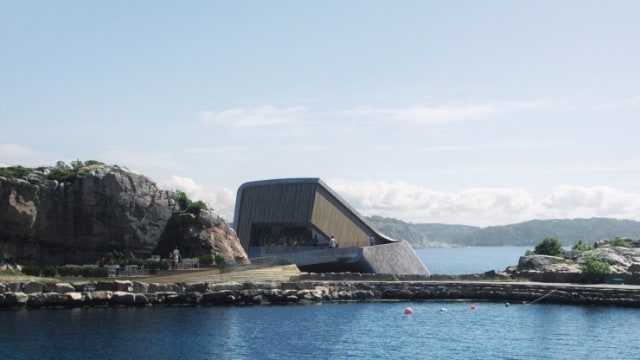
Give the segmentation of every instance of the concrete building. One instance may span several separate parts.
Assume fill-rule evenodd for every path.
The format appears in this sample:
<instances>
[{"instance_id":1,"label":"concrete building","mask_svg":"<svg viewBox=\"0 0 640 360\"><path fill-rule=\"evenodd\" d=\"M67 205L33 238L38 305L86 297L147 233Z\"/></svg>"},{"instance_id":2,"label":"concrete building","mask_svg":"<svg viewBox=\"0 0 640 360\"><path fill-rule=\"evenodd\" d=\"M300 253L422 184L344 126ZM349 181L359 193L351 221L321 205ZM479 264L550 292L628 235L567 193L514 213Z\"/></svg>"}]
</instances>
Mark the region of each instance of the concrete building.
<instances>
[{"instance_id":1,"label":"concrete building","mask_svg":"<svg viewBox=\"0 0 640 360\"><path fill-rule=\"evenodd\" d=\"M409 244L405 241L397 241L381 233L372 226L339 196L318 178L292 178L257 181L245 183L238 190L235 209L234 226L241 242L250 257L254 259L267 257L276 258L283 262L296 264L302 271L325 272L336 272L343 271L394 274L412 274L429 275L428 271ZM332 247L332 237L337 241L337 247Z\"/></svg>"}]
</instances>

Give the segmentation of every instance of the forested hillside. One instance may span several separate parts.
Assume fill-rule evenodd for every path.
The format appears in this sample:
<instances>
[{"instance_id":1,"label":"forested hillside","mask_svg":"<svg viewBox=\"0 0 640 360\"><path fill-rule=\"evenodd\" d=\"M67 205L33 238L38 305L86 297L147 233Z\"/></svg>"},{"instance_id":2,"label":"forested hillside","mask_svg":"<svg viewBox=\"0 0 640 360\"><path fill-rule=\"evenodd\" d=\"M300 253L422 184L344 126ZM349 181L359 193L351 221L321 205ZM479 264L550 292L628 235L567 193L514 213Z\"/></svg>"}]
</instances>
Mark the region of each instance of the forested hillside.
<instances>
[{"instance_id":1,"label":"forested hillside","mask_svg":"<svg viewBox=\"0 0 640 360\"><path fill-rule=\"evenodd\" d=\"M612 239L616 237L640 238L640 221L603 218L575 219L534 220L521 223L501 226L479 227L460 225L434 224L417 224L409 223L396 219L373 216L366 219L385 234L399 240L407 240L415 247L466 246L528 246L536 244L545 238L550 237L556 238L565 246L573 245L576 241L581 240L592 243L601 239Z\"/></svg>"}]
</instances>

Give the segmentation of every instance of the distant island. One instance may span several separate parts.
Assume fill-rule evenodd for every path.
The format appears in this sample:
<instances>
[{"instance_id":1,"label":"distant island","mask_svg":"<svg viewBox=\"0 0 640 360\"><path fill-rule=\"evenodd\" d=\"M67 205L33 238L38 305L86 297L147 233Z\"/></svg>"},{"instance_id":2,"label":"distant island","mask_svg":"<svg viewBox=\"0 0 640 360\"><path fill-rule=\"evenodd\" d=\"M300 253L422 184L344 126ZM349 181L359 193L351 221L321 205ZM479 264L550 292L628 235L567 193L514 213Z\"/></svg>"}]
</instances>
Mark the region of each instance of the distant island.
<instances>
[{"instance_id":1,"label":"distant island","mask_svg":"<svg viewBox=\"0 0 640 360\"><path fill-rule=\"evenodd\" d=\"M563 246L571 246L579 240L591 243L604 239L612 239L618 237L635 239L640 238L640 221L605 218L534 220L510 225L483 227L429 223L415 224L392 218L377 216L365 217L369 222L382 232L398 240L406 240L415 248L473 246L532 246L549 237L557 238Z\"/></svg>"}]
</instances>

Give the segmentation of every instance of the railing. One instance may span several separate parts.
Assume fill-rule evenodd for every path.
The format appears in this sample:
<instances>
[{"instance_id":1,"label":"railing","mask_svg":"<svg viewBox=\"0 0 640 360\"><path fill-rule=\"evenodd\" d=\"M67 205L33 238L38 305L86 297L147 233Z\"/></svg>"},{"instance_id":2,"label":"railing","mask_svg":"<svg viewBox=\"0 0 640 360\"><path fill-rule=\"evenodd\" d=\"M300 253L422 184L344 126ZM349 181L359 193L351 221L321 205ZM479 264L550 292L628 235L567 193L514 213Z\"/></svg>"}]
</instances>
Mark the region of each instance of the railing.
<instances>
[{"instance_id":1,"label":"railing","mask_svg":"<svg viewBox=\"0 0 640 360\"><path fill-rule=\"evenodd\" d=\"M274 256L283 259L288 262L299 265L307 265L334 262L349 262L357 260L362 255L362 248L358 247L332 248L322 248L310 246L302 246L298 247L271 247L253 248L251 253L256 257L255 254L260 254L260 256Z\"/></svg>"}]
</instances>

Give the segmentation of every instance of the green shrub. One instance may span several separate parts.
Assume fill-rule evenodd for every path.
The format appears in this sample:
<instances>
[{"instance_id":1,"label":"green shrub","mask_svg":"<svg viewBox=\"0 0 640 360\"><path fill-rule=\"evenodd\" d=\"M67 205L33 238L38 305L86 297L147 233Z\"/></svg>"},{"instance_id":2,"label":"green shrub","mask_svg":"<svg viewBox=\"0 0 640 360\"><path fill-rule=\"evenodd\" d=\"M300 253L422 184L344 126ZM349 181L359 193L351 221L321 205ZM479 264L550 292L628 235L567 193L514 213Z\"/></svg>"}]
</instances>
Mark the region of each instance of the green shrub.
<instances>
[{"instance_id":1,"label":"green shrub","mask_svg":"<svg viewBox=\"0 0 640 360\"><path fill-rule=\"evenodd\" d=\"M43 267L42 268L42 275L45 277L55 277L57 273L56 270L56 268L52 266L45 266Z\"/></svg>"},{"instance_id":2,"label":"green shrub","mask_svg":"<svg viewBox=\"0 0 640 360\"><path fill-rule=\"evenodd\" d=\"M224 257L225 256L219 255L221 254L216 254L214 258L215 264L221 266L222 266L226 265L226 261Z\"/></svg>"},{"instance_id":3,"label":"green shrub","mask_svg":"<svg viewBox=\"0 0 640 360\"><path fill-rule=\"evenodd\" d=\"M199 214L201 210L206 210L209 208L208 207L204 202L199 200L200 201L193 202L188 205L185 211L185 212L197 215Z\"/></svg>"},{"instance_id":4,"label":"green shrub","mask_svg":"<svg viewBox=\"0 0 640 360\"><path fill-rule=\"evenodd\" d=\"M144 262L144 266L146 269L153 270L168 270L170 266L170 262L163 260L148 260Z\"/></svg>"},{"instance_id":5,"label":"green shrub","mask_svg":"<svg viewBox=\"0 0 640 360\"><path fill-rule=\"evenodd\" d=\"M575 253L580 254L584 252L585 251L592 250L593 248L593 246L589 243L582 240L580 240L574 244L572 248L572 249Z\"/></svg>"},{"instance_id":6,"label":"green shrub","mask_svg":"<svg viewBox=\"0 0 640 360\"><path fill-rule=\"evenodd\" d=\"M57 271L60 277L68 277L75 276L74 273L74 268L76 267L67 266L57 267Z\"/></svg>"},{"instance_id":7,"label":"green shrub","mask_svg":"<svg viewBox=\"0 0 640 360\"><path fill-rule=\"evenodd\" d=\"M564 252L560 243L557 239L553 238L546 238L535 246L534 253L540 255L546 255L559 257L563 256Z\"/></svg>"},{"instance_id":8,"label":"green shrub","mask_svg":"<svg viewBox=\"0 0 640 360\"><path fill-rule=\"evenodd\" d=\"M81 276L85 278L103 278L108 277L109 273L108 269L103 267L89 266L78 267L79 272L79 276Z\"/></svg>"},{"instance_id":9,"label":"green shrub","mask_svg":"<svg viewBox=\"0 0 640 360\"><path fill-rule=\"evenodd\" d=\"M215 265L216 264L219 268L221 272L224 272L226 269L226 261L223 255L216 254L214 258Z\"/></svg>"},{"instance_id":10,"label":"green shrub","mask_svg":"<svg viewBox=\"0 0 640 360\"><path fill-rule=\"evenodd\" d=\"M145 264L145 260L141 259L137 259L129 258L131 259L126 259L124 263L126 265L133 265L142 266Z\"/></svg>"},{"instance_id":11,"label":"green shrub","mask_svg":"<svg viewBox=\"0 0 640 360\"><path fill-rule=\"evenodd\" d=\"M54 180L61 182L69 182L75 180L76 172L72 168L62 161L58 161L55 167L53 167L47 176L49 179Z\"/></svg>"},{"instance_id":12,"label":"green shrub","mask_svg":"<svg viewBox=\"0 0 640 360\"><path fill-rule=\"evenodd\" d=\"M198 201L194 202L187 196L185 192L178 190L176 192L178 207L180 212L189 213L196 215L198 215L201 210L207 210L208 206L202 201Z\"/></svg>"},{"instance_id":13,"label":"green shrub","mask_svg":"<svg viewBox=\"0 0 640 360\"><path fill-rule=\"evenodd\" d=\"M628 245L625 239L618 237L617 237L611 242L611 246L622 247L628 247Z\"/></svg>"},{"instance_id":14,"label":"green shrub","mask_svg":"<svg viewBox=\"0 0 640 360\"><path fill-rule=\"evenodd\" d=\"M592 283L603 283L610 271L610 265L605 261L599 259L593 256L585 256L584 259L585 263L581 267L583 275L585 282Z\"/></svg>"},{"instance_id":15,"label":"green shrub","mask_svg":"<svg viewBox=\"0 0 640 360\"><path fill-rule=\"evenodd\" d=\"M185 192L178 190L176 191L178 207L180 211L186 211L187 208L191 201L188 197Z\"/></svg>"},{"instance_id":16,"label":"green shrub","mask_svg":"<svg viewBox=\"0 0 640 360\"><path fill-rule=\"evenodd\" d=\"M0 176L10 178L23 178L25 177L33 171L33 169L24 167L20 165L16 166L6 167L0 168Z\"/></svg>"},{"instance_id":17,"label":"green shrub","mask_svg":"<svg viewBox=\"0 0 640 360\"><path fill-rule=\"evenodd\" d=\"M41 270L39 266L35 265L27 265L29 266L24 266L22 269L22 273L29 276L40 276L41 272Z\"/></svg>"},{"instance_id":18,"label":"green shrub","mask_svg":"<svg viewBox=\"0 0 640 360\"><path fill-rule=\"evenodd\" d=\"M208 254L210 255L204 255L199 257L199 263L205 265L211 265L214 263L214 259L212 255Z\"/></svg>"},{"instance_id":19,"label":"green shrub","mask_svg":"<svg viewBox=\"0 0 640 360\"><path fill-rule=\"evenodd\" d=\"M108 277L109 271L107 268L92 266L63 266L57 268L58 274L63 277L73 277L96 278L101 278Z\"/></svg>"}]
</instances>

